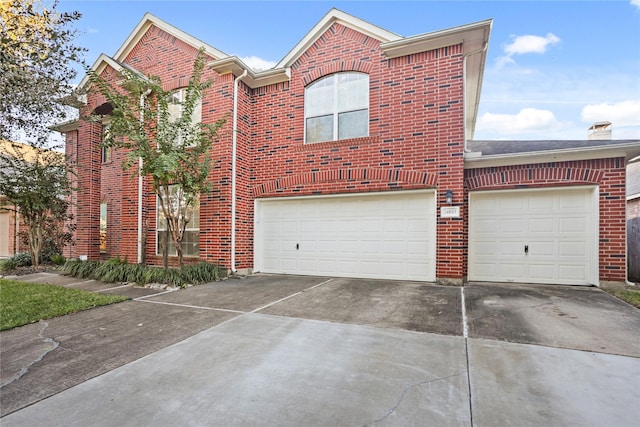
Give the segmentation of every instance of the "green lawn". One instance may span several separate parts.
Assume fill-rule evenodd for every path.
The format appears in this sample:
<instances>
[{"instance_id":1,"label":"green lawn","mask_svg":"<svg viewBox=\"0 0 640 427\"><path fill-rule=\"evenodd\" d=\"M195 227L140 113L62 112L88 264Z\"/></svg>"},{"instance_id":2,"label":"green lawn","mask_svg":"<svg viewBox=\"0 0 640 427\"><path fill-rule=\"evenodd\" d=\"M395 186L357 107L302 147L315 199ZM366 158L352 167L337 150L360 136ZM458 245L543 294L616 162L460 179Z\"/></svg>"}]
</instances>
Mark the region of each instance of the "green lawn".
<instances>
[{"instance_id":1,"label":"green lawn","mask_svg":"<svg viewBox=\"0 0 640 427\"><path fill-rule=\"evenodd\" d=\"M60 286L29 283L4 279L0 278L0 330L5 330L46 319L127 300L126 297L104 294L93 293L81 290L64 288Z\"/></svg>"},{"instance_id":2,"label":"green lawn","mask_svg":"<svg viewBox=\"0 0 640 427\"><path fill-rule=\"evenodd\" d=\"M608 292L617 297L638 308L640 308L640 289L630 289L622 289L608 290Z\"/></svg>"}]
</instances>

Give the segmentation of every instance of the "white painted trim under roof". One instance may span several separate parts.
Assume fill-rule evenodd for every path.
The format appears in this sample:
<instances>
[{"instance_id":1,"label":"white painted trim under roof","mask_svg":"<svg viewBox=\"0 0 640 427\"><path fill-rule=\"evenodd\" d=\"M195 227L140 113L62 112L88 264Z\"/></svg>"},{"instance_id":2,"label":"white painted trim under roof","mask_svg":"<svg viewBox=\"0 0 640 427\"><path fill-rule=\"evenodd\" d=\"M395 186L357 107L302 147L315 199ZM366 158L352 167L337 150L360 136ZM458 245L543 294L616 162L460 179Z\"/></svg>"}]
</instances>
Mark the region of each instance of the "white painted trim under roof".
<instances>
[{"instance_id":1,"label":"white painted trim under roof","mask_svg":"<svg viewBox=\"0 0 640 427\"><path fill-rule=\"evenodd\" d=\"M220 59L228 56L227 54L192 36L151 14L147 12L115 54L114 58L119 61L124 61L129 53L130 53L144 35L149 28L153 25L192 46L197 49L204 47L207 54L217 59Z\"/></svg>"},{"instance_id":2,"label":"white painted trim under roof","mask_svg":"<svg viewBox=\"0 0 640 427\"><path fill-rule=\"evenodd\" d=\"M623 157L628 160L640 155L640 144L635 140L623 141L619 144L614 144L588 147L570 148L540 151L531 151L483 156L480 152L465 153L464 162L464 168L469 169L541 163L565 161L587 160L609 158Z\"/></svg>"},{"instance_id":3,"label":"white painted trim under roof","mask_svg":"<svg viewBox=\"0 0 640 427\"><path fill-rule=\"evenodd\" d=\"M123 65L103 53L101 53L94 63L90 69L93 73L100 74L105 69L107 65L110 66L119 72L124 68ZM76 91L83 91L84 87L88 82L90 78L90 74L87 72L77 87Z\"/></svg>"},{"instance_id":4,"label":"white painted trim under roof","mask_svg":"<svg viewBox=\"0 0 640 427\"><path fill-rule=\"evenodd\" d=\"M225 58L213 61L208 63L208 67L214 70L220 74L224 74L231 73L237 76L246 70L248 74L243 80L249 87L254 88L265 86L290 80L290 68L276 68L260 71L255 71L236 56L230 56Z\"/></svg>"},{"instance_id":5,"label":"white painted trim under roof","mask_svg":"<svg viewBox=\"0 0 640 427\"><path fill-rule=\"evenodd\" d=\"M274 68L289 68L299 57L303 53L329 28L336 22L340 24L353 29L368 36L384 42L388 42L401 39L402 37L394 33L360 19L334 8L332 8L294 47Z\"/></svg>"}]
</instances>

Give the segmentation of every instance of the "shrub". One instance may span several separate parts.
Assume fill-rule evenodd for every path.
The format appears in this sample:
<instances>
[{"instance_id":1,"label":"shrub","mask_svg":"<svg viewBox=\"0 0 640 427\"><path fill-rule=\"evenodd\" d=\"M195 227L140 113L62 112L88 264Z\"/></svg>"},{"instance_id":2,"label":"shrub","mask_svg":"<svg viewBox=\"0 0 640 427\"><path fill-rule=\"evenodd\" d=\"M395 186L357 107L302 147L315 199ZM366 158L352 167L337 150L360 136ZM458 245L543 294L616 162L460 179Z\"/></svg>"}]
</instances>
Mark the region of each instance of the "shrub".
<instances>
[{"instance_id":1,"label":"shrub","mask_svg":"<svg viewBox=\"0 0 640 427\"><path fill-rule=\"evenodd\" d=\"M149 267L136 264L130 264L118 257L105 262L70 260L66 261L63 268L64 274L80 278L90 278L106 282L134 282L139 285L145 285L151 283L165 284L177 287L184 287L189 284L195 285L220 279L224 274L222 269L216 265L203 262L193 265L185 266L179 269L174 268L166 269L158 267Z\"/></svg>"},{"instance_id":2,"label":"shrub","mask_svg":"<svg viewBox=\"0 0 640 427\"><path fill-rule=\"evenodd\" d=\"M93 273L100 264L98 261L85 261L75 259L71 260L67 260L63 267L63 273L77 278L93 278Z\"/></svg>"},{"instance_id":3,"label":"shrub","mask_svg":"<svg viewBox=\"0 0 640 427\"><path fill-rule=\"evenodd\" d=\"M14 270L18 267L14 259L10 258L7 259L1 260L0 261L0 271L9 271Z\"/></svg>"},{"instance_id":4,"label":"shrub","mask_svg":"<svg viewBox=\"0 0 640 427\"><path fill-rule=\"evenodd\" d=\"M59 254L55 254L50 256L50 260L53 264L57 265L61 265L65 264L66 260L66 259L63 255Z\"/></svg>"},{"instance_id":5,"label":"shrub","mask_svg":"<svg viewBox=\"0 0 640 427\"><path fill-rule=\"evenodd\" d=\"M185 282L192 284L199 284L217 280L219 280L222 275L219 267L215 265L204 262L200 262L194 265L190 265L183 267L182 272Z\"/></svg>"},{"instance_id":6,"label":"shrub","mask_svg":"<svg viewBox=\"0 0 640 427\"><path fill-rule=\"evenodd\" d=\"M31 266L32 264L31 256L29 252L19 252L21 253L17 253L12 257L9 259L13 259L17 267Z\"/></svg>"}]
</instances>

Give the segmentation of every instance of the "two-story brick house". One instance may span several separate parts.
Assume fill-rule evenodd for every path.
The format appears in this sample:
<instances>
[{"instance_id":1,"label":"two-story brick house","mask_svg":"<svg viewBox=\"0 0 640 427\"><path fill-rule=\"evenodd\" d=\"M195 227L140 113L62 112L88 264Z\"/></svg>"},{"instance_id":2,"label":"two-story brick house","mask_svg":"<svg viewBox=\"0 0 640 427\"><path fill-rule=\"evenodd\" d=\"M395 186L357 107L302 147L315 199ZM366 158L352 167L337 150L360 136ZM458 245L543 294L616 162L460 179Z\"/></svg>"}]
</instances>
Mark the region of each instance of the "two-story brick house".
<instances>
[{"instance_id":1,"label":"two-story brick house","mask_svg":"<svg viewBox=\"0 0 640 427\"><path fill-rule=\"evenodd\" d=\"M205 76L216 80L203 96L200 120L210 123L228 113L226 130L212 148L211 193L200 195L200 204L187 238L186 253L192 259L217 263L231 270L299 274L400 279L455 283L482 281L587 284L625 280L625 167L627 159L640 154L638 141L517 142L509 141L472 141L492 20L405 38L333 8L272 70L254 71L236 57L229 56L153 16L146 15L112 58L102 54L92 69L103 75L113 75L124 67L161 77L166 89L181 90L185 85L198 49L203 46L210 59ZM57 128L66 134L68 155L80 165L78 177L76 255L94 259L118 256L160 264L155 196L150 192L148 180L122 171L123 152L100 149L102 125L77 120ZM99 95L88 93L86 111L109 111Z\"/></svg>"}]
</instances>

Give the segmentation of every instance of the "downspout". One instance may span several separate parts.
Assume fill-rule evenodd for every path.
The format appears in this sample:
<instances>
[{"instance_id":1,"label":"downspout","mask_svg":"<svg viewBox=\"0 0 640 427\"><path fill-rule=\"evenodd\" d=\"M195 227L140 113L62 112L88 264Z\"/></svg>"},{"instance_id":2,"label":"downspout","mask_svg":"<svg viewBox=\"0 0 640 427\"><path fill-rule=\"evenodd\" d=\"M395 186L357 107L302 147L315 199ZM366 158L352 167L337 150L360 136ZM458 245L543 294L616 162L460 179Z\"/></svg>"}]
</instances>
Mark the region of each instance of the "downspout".
<instances>
[{"instance_id":1,"label":"downspout","mask_svg":"<svg viewBox=\"0 0 640 427\"><path fill-rule=\"evenodd\" d=\"M137 263L142 265L144 247L142 247L143 233L142 227L143 220L142 216L143 210L143 177L141 173L143 166L143 160L140 156L138 162L139 166L138 189L138 218L137 225L138 229L137 242ZM144 115L142 114L144 107L144 99L151 93L151 89L148 90L140 96L140 123L142 128L144 121Z\"/></svg>"},{"instance_id":2,"label":"downspout","mask_svg":"<svg viewBox=\"0 0 640 427\"><path fill-rule=\"evenodd\" d=\"M466 90L467 58L474 55L481 53L486 52L488 47L488 43L484 41L482 48L476 50L468 53L463 56L463 130L464 138L463 149L464 153L472 152L467 148L466 125L466 118L467 114L466 101Z\"/></svg>"},{"instance_id":3,"label":"downspout","mask_svg":"<svg viewBox=\"0 0 640 427\"><path fill-rule=\"evenodd\" d=\"M237 137L238 107L238 88L240 80L247 76L248 72L246 68L241 75L234 79L233 98L233 110L232 145L232 170L231 201L231 269L232 273L236 272L236 219L236 198L237 150Z\"/></svg>"}]
</instances>

